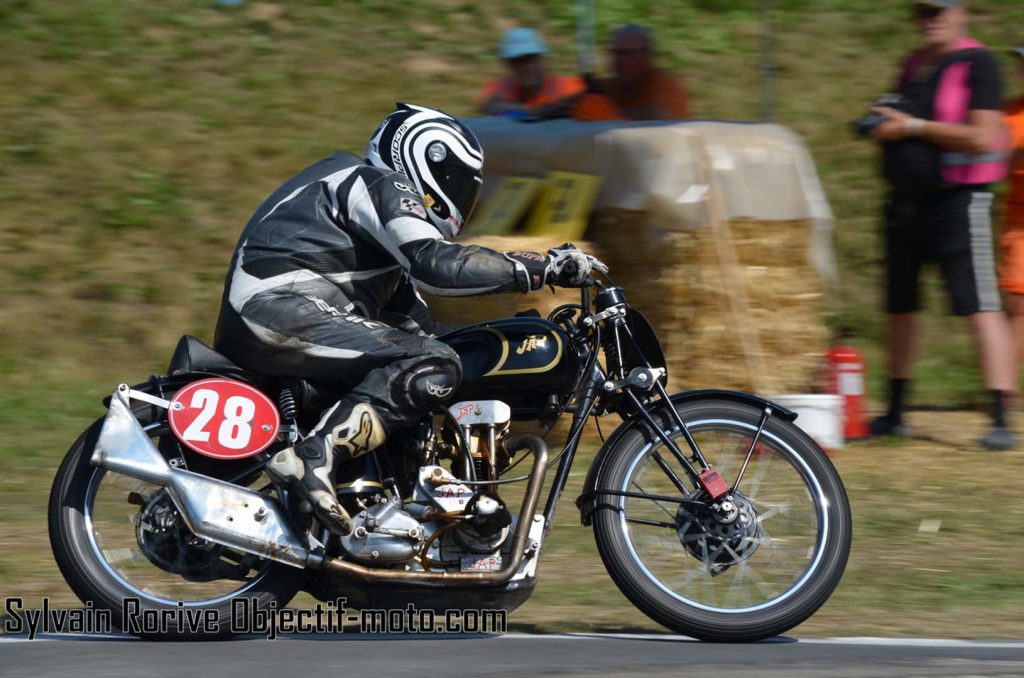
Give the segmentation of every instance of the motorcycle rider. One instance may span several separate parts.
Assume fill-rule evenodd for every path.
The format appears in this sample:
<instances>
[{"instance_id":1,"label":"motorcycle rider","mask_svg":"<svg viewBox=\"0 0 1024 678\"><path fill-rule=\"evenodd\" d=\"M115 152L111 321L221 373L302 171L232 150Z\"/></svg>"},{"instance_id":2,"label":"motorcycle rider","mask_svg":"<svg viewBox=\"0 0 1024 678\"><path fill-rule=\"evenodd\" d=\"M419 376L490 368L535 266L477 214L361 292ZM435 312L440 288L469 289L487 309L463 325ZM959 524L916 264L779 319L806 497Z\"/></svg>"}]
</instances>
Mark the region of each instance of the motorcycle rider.
<instances>
[{"instance_id":1,"label":"motorcycle rider","mask_svg":"<svg viewBox=\"0 0 1024 678\"><path fill-rule=\"evenodd\" d=\"M453 296L538 290L549 284L572 287L582 285L592 270L607 271L601 262L568 244L543 253L503 252L450 242L472 214L482 182L483 151L473 132L456 118L434 109L401 103L382 122L370 140L365 160L351 153L336 153L310 166L278 188L256 211L241 234L227 278L215 338L215 349L255 373L310 379L347 394L326 411L310 435L272 457L267 472L300 492L329 530L344 535L352 530L351 518L334 495L333 472L339 462L373 451L392 433L441 405L461 384L461 363L455 351L432 336L439 331L417 289Z\"/></svg>"}]
</instances>

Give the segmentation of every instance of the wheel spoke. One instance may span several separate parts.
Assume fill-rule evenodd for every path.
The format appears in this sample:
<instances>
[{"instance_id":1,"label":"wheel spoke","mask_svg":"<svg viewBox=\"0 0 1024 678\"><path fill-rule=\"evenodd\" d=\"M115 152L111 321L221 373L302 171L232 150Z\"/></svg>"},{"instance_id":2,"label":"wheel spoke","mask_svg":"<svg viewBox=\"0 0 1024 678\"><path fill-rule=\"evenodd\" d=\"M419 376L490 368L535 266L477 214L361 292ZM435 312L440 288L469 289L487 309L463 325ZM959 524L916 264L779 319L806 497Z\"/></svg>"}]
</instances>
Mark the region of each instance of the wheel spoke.
<instances>
[{"instance_id":1,"label":"wheel spoke","mask_svg":"<svg viewBox=\"0 0 1024 678\"><path fill-rule=\"evenodd\" d=\"M659 501L655 499L650 500L656 505L667 515L675 521L675 513L665 508ZM654 494L650 493L635 481L634 480L633 484L641 493L648 494Z\"/></svg>"},{"instance_id":2,"label":"wheel spoke","mask_svg":"<svg viewBox=\"0 0 1024 678\"><path fill-rule=\"evenodd\" d=\"M626 520L631 523L666 528L672 529L674 530L677 526L673 523L636 518L627 518Z\"/></svg>"},{"instance_id":3,"label":"wheel spoke","mask_svg":"<svg viewBox=\"0 0 1024 678\"><path fill-rule=\"evenodd\" d=\"M103 552L105 559L112 565L127 561L133 561L137 560L138 556L137 552L129 548L118 548L116 549L105 549Z\"/></svg>"},{"instance_id":4,"label":"wheel spoke","mask_svg":"<svg viewBox=\"0 0 1024 678\"><path fill-rule=\"evenodd\" d=\"M752 581L756 588L763 594L766 599L770 599L776 597L778 593L775 588L770 585L756 572L755 568L749 565L749 563L744 563L739 566L744 577Z\"/></svg>"},{"instance_id":5,"label":"wheel spoke","mask_svg":"<svg viewBox=\"0 0 1024 678\"><path fill-rule=\"evenodd\" d=\"M659 453L655 451L652 456L656 463L669 479L680 494L684 495L688 494L688 491L678 476Z\"/></svg>"}]
</instances>

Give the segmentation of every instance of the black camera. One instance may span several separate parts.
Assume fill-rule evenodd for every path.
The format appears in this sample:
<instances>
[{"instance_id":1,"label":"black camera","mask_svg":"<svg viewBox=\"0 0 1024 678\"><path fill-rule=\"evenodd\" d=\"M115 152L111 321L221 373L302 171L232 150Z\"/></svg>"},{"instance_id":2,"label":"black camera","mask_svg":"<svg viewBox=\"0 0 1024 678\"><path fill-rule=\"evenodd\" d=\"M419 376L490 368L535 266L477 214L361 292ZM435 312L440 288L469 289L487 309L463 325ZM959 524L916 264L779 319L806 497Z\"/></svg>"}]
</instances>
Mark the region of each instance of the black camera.
<instances>
[{"instance_id":1,"label":"black camera","mask_svg":"<svg viewBox=\"0 0 1024 678\"><path fill-rule=\"evenodd\" d=\"M859 119L852 123L857 135L861 137L868 137L875 128L887 119L882 115L872 111L867 115ZM885 107L909 113L909 100L901 94L895 93L888 93L881 96L873 105L877 107Z\"/></svg>"}]
</instances>

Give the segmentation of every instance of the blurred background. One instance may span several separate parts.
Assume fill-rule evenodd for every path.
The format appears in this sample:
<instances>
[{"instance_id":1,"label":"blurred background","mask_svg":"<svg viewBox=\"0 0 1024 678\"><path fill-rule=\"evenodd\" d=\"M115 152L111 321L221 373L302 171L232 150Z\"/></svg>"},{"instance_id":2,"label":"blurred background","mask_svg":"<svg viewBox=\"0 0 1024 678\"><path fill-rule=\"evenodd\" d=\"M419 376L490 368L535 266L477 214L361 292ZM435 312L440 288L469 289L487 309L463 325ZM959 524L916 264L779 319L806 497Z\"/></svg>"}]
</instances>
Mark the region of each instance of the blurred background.
<instances>
[{"instance_id":1,"label":"blurred background","mask_svg":"<svg viewBox=\"0 0 1024 678\"><path fill-rule=\"evenodd\" d=\"M495 50L502 32L520 24L540 29L550 48L545 60L551 72L578 74L577 3L521 0L514 3L353 1L233 2L166 0L6 0L0 4L0 431L0 595L43 596L74 603L52 563L45 534L45 501L54 470L73 438L103 411L100 401L118 383L162 372L178 338L186 332L211 342L225 272L239 232L259 203L287 177L336 149L361 153L373 128L399 99L439 107L458 116L474 116L483 80L504 74ZM926 278L925 341L911 401L927 408L910 421L925 434L906 443L876 442L848 446L833 457L850 489L857 527L852 565L837 594L800 633L1013 637L1024 627L1023 453L981 458L970 442L984 427L984 392L967 324L947 316L937 277ZM694 0L683 2L597 0L594 13L599 57L612 28L634 20L654 29L658 62L686 84L692 119L759 122L765 115L762 75L775 72L774 120L800 135L809 149L835 218L832 242L839 277L821 283L810 306L818 332L809 354L826 350L831 330L847 329L868 360L868 393L880 403L886 387L883 368L882 251L878 219L882 196L874 144L855 139L848 124L893 83L899 59L918 42L907 3L836 0ZM545 560L538 594L511 620L535 628L654 628L615 591L567 501ZM971 1L972 33L1001 55L1008 94L1018 94L1005 48L1024 43L1024 5L1017 0ZM784 307L766 304L756 323L765 342L795 331ZM787 236L742 224L733 229L739 248L757 249L762 236L785 258ZM675 386L711 385L707 372L676 376ZM698 243L665 250L666 258L694 253ZM791 261L803 260L805 243L796 238Z\"/></svg>"}]
</instances>

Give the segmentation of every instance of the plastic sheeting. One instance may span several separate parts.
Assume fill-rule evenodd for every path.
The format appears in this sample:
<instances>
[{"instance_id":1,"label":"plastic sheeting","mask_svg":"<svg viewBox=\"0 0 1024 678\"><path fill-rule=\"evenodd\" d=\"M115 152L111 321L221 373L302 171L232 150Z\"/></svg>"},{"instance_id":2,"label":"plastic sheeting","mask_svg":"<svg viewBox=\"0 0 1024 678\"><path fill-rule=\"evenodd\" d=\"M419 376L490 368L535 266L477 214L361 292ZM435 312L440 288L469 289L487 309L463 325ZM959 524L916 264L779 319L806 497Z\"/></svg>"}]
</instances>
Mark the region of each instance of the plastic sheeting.
<instances>
[{"instance_id":1,"label":"plastic sheeting","mask_svg":"<svg viewBox=\"0 0 1024 678\"><path fill-rule=\"evenodd\" d=\"M557 170L595 174L604 178L595 209L609 208L639 212L664 230L690 230L711 226L715 218L730 220L744 218L762 221L807 220L813 230L809 261L826 280L836 276L832 239L833 217L808 148L796 134L780 125L696 121L674 122L580 122L565 120L526 124L495 117L466 120L485 148L487 175L543 177L548 171Z\"/></svg>"}]
</instances>

